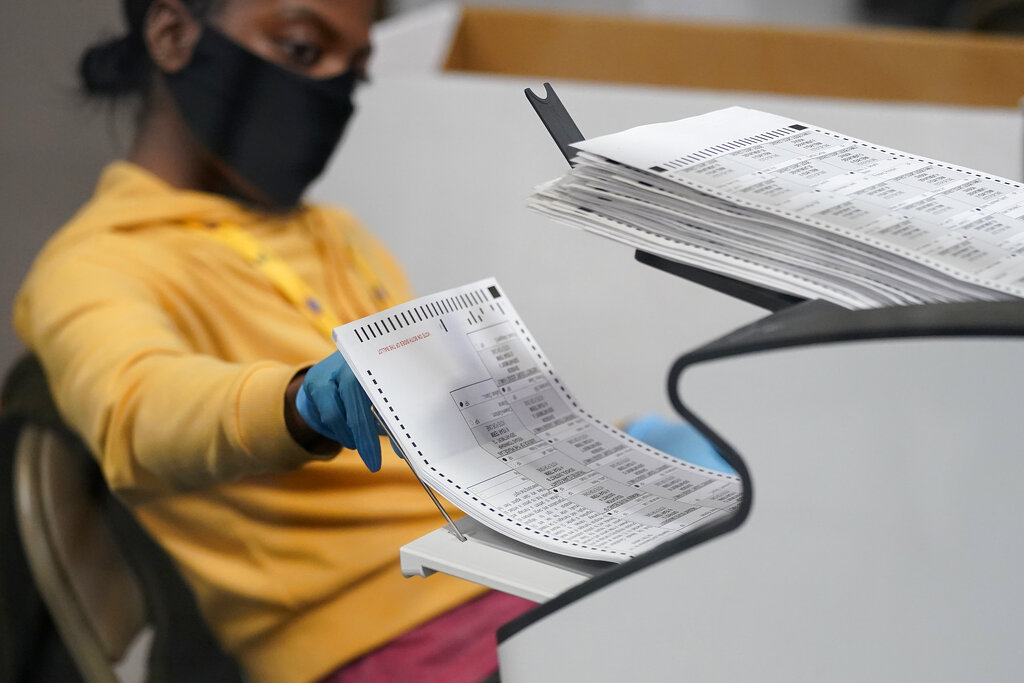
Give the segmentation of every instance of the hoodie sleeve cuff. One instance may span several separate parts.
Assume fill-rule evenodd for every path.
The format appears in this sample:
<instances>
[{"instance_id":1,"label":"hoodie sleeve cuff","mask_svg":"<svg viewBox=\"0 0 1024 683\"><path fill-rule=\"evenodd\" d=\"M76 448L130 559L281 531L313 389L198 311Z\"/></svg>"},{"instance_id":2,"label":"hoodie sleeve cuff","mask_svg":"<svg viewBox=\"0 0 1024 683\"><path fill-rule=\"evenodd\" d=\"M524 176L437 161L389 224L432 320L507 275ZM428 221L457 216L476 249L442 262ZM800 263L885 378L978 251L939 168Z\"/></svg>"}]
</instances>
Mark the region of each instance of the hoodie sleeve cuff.
<instances>
[{"instance_id":1,"label":"hoodie sleeve cuff","mask_svg":"<svg viewBox=\"0 0 1024 683\"><path fill-rule=\"evenodd\" d=\"M329 459L337 453L317 454L309 452L293 439L285 423L284 404L288 384L295 375L307 367L306 365L290 366L274 364L258 367L247 377L240 389L237 414L239 436L242 447L254 461L255 469L262 471L275 471L293 469L313 460Z\"/></svg>"}]
</instances>

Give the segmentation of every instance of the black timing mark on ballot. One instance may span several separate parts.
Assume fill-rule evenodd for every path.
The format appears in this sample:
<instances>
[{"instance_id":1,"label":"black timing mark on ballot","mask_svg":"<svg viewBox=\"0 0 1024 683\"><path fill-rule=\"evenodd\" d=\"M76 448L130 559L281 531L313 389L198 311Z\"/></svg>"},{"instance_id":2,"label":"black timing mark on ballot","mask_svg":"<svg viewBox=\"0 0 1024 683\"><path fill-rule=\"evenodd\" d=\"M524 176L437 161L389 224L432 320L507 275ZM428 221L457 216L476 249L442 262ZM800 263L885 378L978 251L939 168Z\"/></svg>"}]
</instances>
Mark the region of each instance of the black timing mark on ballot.
<instances>
[{"instance_id":1,"label":"black timing mark on ballot","mask_svg":"<svg viewBox=\"0 0 1024 683\"><path fill-rule=\"evenodd\" d=\"M496 299L502 296L495 286L490 286L486 289L473 290L457 297L432 301L422 305L403 309L381 319L353 329L355 336L360 343L364 343L419 322L469 308L485 302L487 298L485 292ZM443 321L440 321L446 332L448 331Z\"/></svg>"},{"instance_id":2,"label":"black timing mark on ballot","mask_svg":"<svg viewBox=\"0 0 1024 683\"><path fill-rule=\"evenodd\" d=\"M679 158L664 162L664 166L651 166L649 170L662 173L705 161L727 152L772 141L792 134L792 130L802 130L807 128L799 124L794 124L783 128L767 131L747 137L736 139L692 152Z\"/></svg>"}]
</instances>

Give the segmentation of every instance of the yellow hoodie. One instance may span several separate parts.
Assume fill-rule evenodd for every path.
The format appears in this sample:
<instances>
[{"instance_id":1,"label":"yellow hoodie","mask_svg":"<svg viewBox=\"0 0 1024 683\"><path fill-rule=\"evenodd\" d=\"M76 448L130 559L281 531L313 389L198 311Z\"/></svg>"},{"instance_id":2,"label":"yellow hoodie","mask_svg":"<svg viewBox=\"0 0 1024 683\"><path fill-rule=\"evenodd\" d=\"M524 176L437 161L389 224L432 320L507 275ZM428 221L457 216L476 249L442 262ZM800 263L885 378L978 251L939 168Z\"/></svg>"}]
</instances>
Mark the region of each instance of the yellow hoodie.
<instances>
[{"instance_id":1,"label":"yellow hoodie","mask_svg":"<svg viewBox=\"0 0 1024 683\"><path fill-rule=\"evenodd\" d=\"M408 298L405 282L388 253L343 212L311 207L280 218L253 213L220 196L176 190L136 166L120 161L105 169L93 199L45 245L15 301L15 329L41 359L61 413L94 452L112 489L177 562L215 633L255 681L311 681L480 592L481 588L439 575L426 582L401 577L396 559L399 546L438 526L441 518L398 457L385 457L381 472L370 474L351 450L330 459L317 459L291 440L282 418L285 387L296 371L332 353L333 345L256 270L229 247L185 225L194 221L238 224L282 258L347 322Z\"/></svg>"}]
</instances>

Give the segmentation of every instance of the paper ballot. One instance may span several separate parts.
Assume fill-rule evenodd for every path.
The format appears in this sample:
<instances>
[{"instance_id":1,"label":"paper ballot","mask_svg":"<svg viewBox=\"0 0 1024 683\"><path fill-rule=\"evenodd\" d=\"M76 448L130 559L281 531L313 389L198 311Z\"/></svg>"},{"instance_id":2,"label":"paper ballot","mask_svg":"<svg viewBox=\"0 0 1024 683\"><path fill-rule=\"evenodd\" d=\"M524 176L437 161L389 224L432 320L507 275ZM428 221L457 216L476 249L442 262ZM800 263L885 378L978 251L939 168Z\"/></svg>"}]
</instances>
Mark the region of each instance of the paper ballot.
<instances>
[{"instance_id":1,"label":"paper ballot","mask_svg":"<svg viewBox=\"0 0 1024 683\"><path fill-rule=\"evenodd\" d=\"M824 299L851 308L933 302L1001 299L1024 296L1024 187L1017 182L895 150L773 114L735 107L674 122L645 126L580 142L575 168L561 178L540 187L529 202L532 207L561 221L676 261L800 297Z\"/></svg>"},{"instance_id":2,"label":"paper ballot","mask_svg":"<svg viewBox=\"0 0 1024 683\"><path fill-rule=\"evenodd\" d=\"M335 329L333 338L400 446L424 482L474 518L505 535L546 550L587 559L622 561L720 516L738 505L742 495L739 478L697 467L646 446L589 414L572 396L495 280L489 279L408 302Z\"/></svg>"}]
</instances>

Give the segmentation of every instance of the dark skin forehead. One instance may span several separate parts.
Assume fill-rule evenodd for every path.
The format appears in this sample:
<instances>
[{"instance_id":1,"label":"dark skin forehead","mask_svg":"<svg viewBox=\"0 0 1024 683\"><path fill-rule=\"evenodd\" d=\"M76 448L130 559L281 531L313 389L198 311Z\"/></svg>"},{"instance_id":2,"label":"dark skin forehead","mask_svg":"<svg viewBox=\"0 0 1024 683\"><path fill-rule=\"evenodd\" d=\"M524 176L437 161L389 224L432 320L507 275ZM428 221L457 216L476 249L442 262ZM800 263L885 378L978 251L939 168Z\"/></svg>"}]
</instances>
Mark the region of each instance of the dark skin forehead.
<instances>
[{"instance_id":1,"label":"dark skin forehead","mask_svg":"<svg viewBox=\"0 0 1024 683\"><path fill-rule=\"evenodd\" d=\"M260 56L313 77L333 76L351 67L364 71L370 52L370 29L374 14L374 0L223 0L210 20L229 36ZM304 56L302 64L292 61L297 50Z\"/></svg>"}]
</instances>

